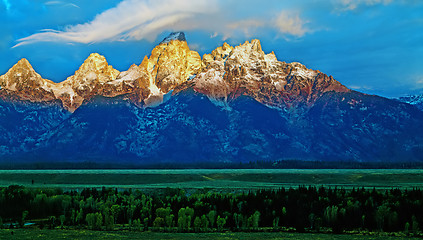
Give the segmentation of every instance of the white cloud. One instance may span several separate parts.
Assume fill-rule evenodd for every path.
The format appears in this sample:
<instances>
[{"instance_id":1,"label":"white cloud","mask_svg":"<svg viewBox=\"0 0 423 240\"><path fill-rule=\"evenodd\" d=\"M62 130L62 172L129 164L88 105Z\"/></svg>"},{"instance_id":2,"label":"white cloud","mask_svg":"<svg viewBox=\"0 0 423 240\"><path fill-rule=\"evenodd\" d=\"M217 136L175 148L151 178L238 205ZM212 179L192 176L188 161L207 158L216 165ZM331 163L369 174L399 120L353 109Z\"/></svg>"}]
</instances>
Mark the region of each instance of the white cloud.
<instances>
[{"instance_id":1,"label":"white cloud","mask_svg":"<svg viewBox=\"0 0 423 240\"><path fill-rule=\"evenodd\" d=\"M380 4L382 4L386 5L392 2L392 0L333 0L333 2L335 6L335 10L340 11L352 11L357 9L362 6L372 6Z\"/></svg>"},{"instance_id":2,"label":"white cloud","mask_svg":"<svg viewBox=\"0 0 423 240\"><path fill-rule=\"evenodd\" d=\"M303 26L307 23L299 17L299 13L290 12L286 11L282 11L277 17L275 24L276 28L282 33L287 34L289 34L300 37L302 36L310 30Z\"/></svg>"},{"instance_id":3,"label":"white cloud","mask_svg":"<svg viewBox=\"0 0 423 240\"><path fill-rule=\"evenodd\" d=\"M145 39L154 40L157 34L168 29L173 25L177 25L184 21L184 26L179 26L185 30L190 28L186 20L202 14L207 14L215 10L213 2L205 0L190 1L188 0L158 0L154 1L124 0L118 4L115 8L109 9L98 15L89 23L68 26L62 31L47 29L40 32L18 40L19 43L14 46L15 47L35 42L45 41L46 42L67 42L88 43L106 41L114 41L130 39L136 40Z\"/></svg>"},{"instance_id":4,"label":"white cloud","mask_svg":"<svg viewBox=\"0 0 423 240\"><path fill-rule=\"evenodd\" d=\"M123 0L115 7L98 14L92 21L81 24L67 26L62 30L45 29L39 32L24 38L18 39L15 47L37 42L91 43L97 42L112 41L139 40L144 39L154 41L161 32L168 31L178 31L201 30L210 32L212 38L220 35L223 39L232 37L237 33L243 33L247 38L261 28L267 28L274 29L281 33L300 37L310 31L304 26L307 22L300 18L299 13L295 12L283 11L273 18L264 19L254 16L243 19L236 19L237 13L223 6L219 6L220 0ZM63 1L46 1L47 5L63 4Z\"/></svg>"},{"instance_id":5,"label":"white cloud","mask_svg":"<svg viewBox=\"0 0 423 240\"><path fill-rule=\"evenodd\" d=\"M262 18L259 19L255 18L246 19L233 22L228 24L226 31L224 34L224 38L229 38L232 33L236 30L240 31L247 37L249 37L258 31L263 28L276 30L280 34L284 36L289 36L301 37L308 33L313 32L305 26L308 22L300 17L300 13L297 11L292 11L284 10L272 17Z\"/></svg>"}]
</instances>

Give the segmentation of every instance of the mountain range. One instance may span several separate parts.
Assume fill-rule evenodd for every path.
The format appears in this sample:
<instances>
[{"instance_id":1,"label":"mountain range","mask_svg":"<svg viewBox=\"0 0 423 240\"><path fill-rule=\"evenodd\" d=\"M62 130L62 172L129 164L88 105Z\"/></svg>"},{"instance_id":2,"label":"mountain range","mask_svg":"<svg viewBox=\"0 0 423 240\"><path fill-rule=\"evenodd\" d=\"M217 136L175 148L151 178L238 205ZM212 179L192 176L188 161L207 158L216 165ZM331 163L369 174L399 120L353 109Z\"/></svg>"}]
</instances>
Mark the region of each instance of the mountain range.
<instances>
[{"instance_id":1,"label":"mountain range","mask_svg":"<svg viewBox=\"0 0 423 240\"><path fill-rule=\"evenodd\" d=\"M73 75L58 83L42 78L26 59L22 59L0 78L0 161L9 163L34 162L86 162L142 164L163 163L232 163L258 161L269 161L274 162L290 159L310 161L401 162L418 162L423 160L423 111L407 103L351 90L333 78L317 70L312 70L297 62L289 63L278 60L273 52L266 54L262 50L260 41L255 39L236 46L226 44L201 57L197 52L189 49L184 33L178 32L170 35L154 48L149 57L145 56L140 65L133 65L126 71L120 72L109 65L104 57L96 53L91 54Z\"/></svg>"}]
</instances>

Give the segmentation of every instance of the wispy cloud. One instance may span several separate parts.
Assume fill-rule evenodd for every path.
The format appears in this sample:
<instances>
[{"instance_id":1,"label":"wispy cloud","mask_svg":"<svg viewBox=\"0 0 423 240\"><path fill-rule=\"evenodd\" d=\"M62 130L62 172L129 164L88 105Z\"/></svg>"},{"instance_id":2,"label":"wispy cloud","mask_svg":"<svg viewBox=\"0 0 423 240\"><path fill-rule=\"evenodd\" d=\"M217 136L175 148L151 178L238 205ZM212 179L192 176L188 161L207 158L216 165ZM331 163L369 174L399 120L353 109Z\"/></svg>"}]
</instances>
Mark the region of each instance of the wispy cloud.
<instances>
[{"instance_id":1,"label":"wispy cloud","mask_svg":"<svg viewBox=\"0 0 423 240\"><path fill-rule=\"evenodd\" d=\"M294 12L282 11L277 17L276 22L275 20L275 25L281 33L291 34L292 35L300 37L302 36L310 30L305 27L306 22L302 19L300 17L298 12Z\"/></svg>"},{"instance_id":2,"label":"wispy cloud","mask_svg":"<svg viewBox=\"0 0 423 240\"><path fill-rule=\"evenodd\" d=\"M69 3L61 1L50 1L43 3L46 5L59 5L65 7L71 7L80 8L79 6L74 3Z\"/></svg>"},{"instance_id":3,"label":"wispy cloud","mask_svg":"<svg viewBox=\"0 0 423 240\"><path fill-rule=\"evenodd\" d=\"M210 38L214 38L218 36L218 33L216 32L212 32L214 33L210 34Z\"/></svg>"},{"instance_id":4,"label":"wispy cloud","mask_svg":"<svg viewBox=\"0 0 423 240\"><path fill-rule=\"evenodd\" d=\"M202 44L196 43L189 43L189 45L188 43L189 49L200 52L201 51L205 50L205 48Z\"/></svg>"},{"instance_id":5,"label":"wispy cloud","mask_svg":"<svg viewBox=\"0 0 423 240\"><path fill-rule=\"evenodd\" d=\"M20 46L37 42L93 43L95 42L114 41L137 40L145 39L153 42L162 31L180 31L199 30L208 31L212 33L211 37L222 36L223 39L231 37L236 32L241 32L248 38L260 28L271 28L281 33L301 37L309 31L305 26L307 22L300 18L299 13L295 13L287 11L282 11L277 16L269 17L265 21L252 15L245 19L237 19L236 16L227 17L227 13L228 9L217 0L140 0L123 0L115 7L107 10L99 14L91 21L87 23L67 26L62 30L44 29L39 32L24 38L19 39L14 47ZM61 1L49 1L44 4L50 5L61 4L65 2Z\"/></svg>"},{"instance_id":6,"label":"wispy cloud","mask_svg":"<svg viewBox=\"0 0 423 240\"><path fill-rule=\"evenodd\" d=\"M256 18L246 19L242 20L231 23L227 25L229 32L228 30L224 38L228 38L231 33L236 30L243 32L246 37L249 37L259 30L263 28L273 29L281 35L288 36L301 37L308 33L313 32L305 25L309 22L301 18L299 12L295 11L283 10L274 16L266 19L254 19Z\"/></svg>"},{"instance_id":7,"label":"wispy cloud","mask_svg":"<svg viewBox=\"0 0 423 240\"><path fill-rule=\"evenodd\" d=\"M351 85L348 87L354 90L373 90L373 87L372 87L365 85Z\"/></svg>"},{"instance_id":8,"label":"wispy cloud","mask_svg":"<svg viewBox=\"0 0 423 240\"><path fill-rule=\"evenodd\" d=\"M352 11L357 9L361 7L372 6L380 4L382 4L386 5L392 2L392 0L333 0L333 2L335 6L335 10L338 11Z\"/></svg>"},{"instance_id":9,"label":"wispy cloud","mask_svg":"<svg viewBox=\"0 0 423 240\"><path fill-rule=\"evenodd\" d=\"M423 75L417 75L413 77L410 78L414 79L414 85L413 83L414 87L413 85L412 90L423 89Z\"/></svg>"},{"instance_id":10,"label":"wispy cloud","mask_svg":"<svg viewBox=\"0 0 423 240\"><path fill-rule=\"evenodd\" d=\"M7 11L9 11L11 7L11 5L9 1L10 0L3 0L3 2Z\"/></svg>"},{"instance_id":11,"label":"wispy cloud","mask_svg":"<svg viewBox=\"0 0 423 240\"><path fill-rule=\"evenodd\" d=\"M88 43L106 41L120 41L130 39L136 40L145 39L154 40L157 34L175 24L179 24L184 20L191 18L197 15L206 14L215 9L210 1L202 0L195 1L181 0L160 0L152 1L124 0L118 4L115 8L109 9L98 15L89 23L68 26L62 31L47 29L40 32L18 40L19 43L14 46L15 47L36 42L65 42Z\"/></svg>"},{"instance_id":12,"label":"wispy cloud","mask_svg":"<svg viewBox=\"0 0 423 240\"><path fill-rule=\"evenodd\" d=\"M248 37L250 36L251 32L258 28L263 27L265 24L265 22L261 20L255 19L244 19L246 20L242 20L231 23L226 26L232 31L236 29L239 30L240 30Z\"/></svg>"}]
</instances>

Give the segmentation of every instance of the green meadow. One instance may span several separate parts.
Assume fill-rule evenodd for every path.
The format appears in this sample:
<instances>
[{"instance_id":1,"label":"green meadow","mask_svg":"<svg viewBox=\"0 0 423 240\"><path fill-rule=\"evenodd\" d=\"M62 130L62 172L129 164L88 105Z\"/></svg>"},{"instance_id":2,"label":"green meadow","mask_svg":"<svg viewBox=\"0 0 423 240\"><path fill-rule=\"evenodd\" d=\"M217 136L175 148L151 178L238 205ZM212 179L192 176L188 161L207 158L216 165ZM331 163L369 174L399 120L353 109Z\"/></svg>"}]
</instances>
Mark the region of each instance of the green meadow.
<instances>
[{"instance_id":1,"label":"green meadow","mask_svg":"<svg viewBox=\"0 0 423 240\"><path fill-rule=\"evenodd\" d=\"M301 185L351 188L355 187L388 188L404 188L423 187L423 170L417 169L223 169L193 169L175 170L170 170L0 170L0 186L19 185L30 187L59 187L65 189L74 189L92 187L100 188L102 187L144 189L171 188L196 189L200 188L223 189L257 189L266 188L297 187Z\"/></svg>"}]
</instances>

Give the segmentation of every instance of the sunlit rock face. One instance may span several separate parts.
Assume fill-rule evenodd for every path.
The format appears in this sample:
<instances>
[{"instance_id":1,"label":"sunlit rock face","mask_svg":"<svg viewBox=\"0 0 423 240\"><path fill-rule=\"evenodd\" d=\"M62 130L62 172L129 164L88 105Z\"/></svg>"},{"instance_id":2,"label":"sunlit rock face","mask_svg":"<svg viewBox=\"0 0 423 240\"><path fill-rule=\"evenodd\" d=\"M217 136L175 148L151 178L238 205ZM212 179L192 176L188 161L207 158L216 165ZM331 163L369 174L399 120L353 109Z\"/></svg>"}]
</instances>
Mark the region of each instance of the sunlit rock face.
<instances>
[{"instance_id":1,"label":"sunlit rock face","mask_svg":"<svg viewBox=\"0 0 423 240\"><path fill-rule=\"evenodd\" d=\"M191 87L196 91L205 94L216 103L225 105L227 101L243 95L250 96L268 106L287 110L298 108L309 108L323 93L331 91L340 92L351 91L331 77L316 70L312 70L299 63L287 63L278 61L274 53L264 54L259 40L255 40L233 47L226 43L201 58L198 53L189 49L183 32L173 33L152 50L150 57L145 56L140 66L133 65L126 71L120 72L108 64L105 57L96 53L91 54L74 74L62 82L58 83L43 79L32 68L26 59L22 59L7 73L1 77L0 83L2 87L16 93L20 98L35 101L47 101L58 99L62 101L64 107L71 112L75 111L81 104L95 96L115 97L126 94L133 103L140 107L153 107L163 103L165 94L175 90L174 94L184 89Z\"/></svg>"},{"instance_id":2,"label":"sunlit rock face","mask_svg":"<svg viewBox=\"0 0 423 240\"><path fill-rule=\"evenodd\" d=\"M133 65L126 71L120 72L107 63L106 58L98 53L94 53L89 56L75 73L64 81L59 83L55 83L49 80L43 79L34 70L26 59L21 60L4 75L0 77L0 86L15 93L20 99L40 102L58 99L63 102L63 107L72 113L85 102L96 96L114 97L127 94L129 99L136 105L140 107L156 106L162 103L165 95L200 71L202 64L201 58L198 53L189 49L184 33L172 33L153 49L150 59L146 55L139 66Z\"/></svg>"},{"instance_id":3,"label":"sunlit rock face","mask_svg":"<svg viewBox=\"0 0 423 240\"><path fill-rule=\"evenodd\" d=\"M214 99L223 101L243 95L251 96L258 101L269 106L283 109L296 108L300 106L310 107L323 93L331 91L340 92L349 92L350 90L331 77L324 74L317 70L308 69L303 65L299 63L287 63L278 61L274 53L265 54L262 50L261 45L259 40L252 40L236 47L232 47L225 43L223 46L216 49L210 54L203 55L203 66L204 70L194 78L194 89Z\"/></svg>"},{"instance_id":4,"label":"sunlit rock face","mask_svg":"<svg viewBox=\"0 0 423 240\"><path fill-rule=\"evenodd\" d=\"M5 74L0 77L0 86L3 90L6 89L8 90L19 98L23 100L28 100L34 102L41 102L54 100L55 98L54 94L51 87L57 85L50 80L44 79L37 73L35 71L27 59L22 59L17 63Z\"/></svg>"},{"instance_id":5,"label":"sunlit rock face","mask_svg":"<svg viewBox=\"0 0 423 240\"><path fill-rule=\"evenodd\" d=\"M0 78L0 159L35 161L78 161L143 163L178 162L236 162L275 161L289 159L327 161L378 161L407 162L423 160L423 112L409 104L376 96L368 95L350 90L330 76L296 62L288 63L278 60L273 52L267 53L263 51L259 40L248 41L237 46L231 46L226 43L201 58L198 53L189 49L184 33L173 33L154 48L149 56L145 56L139 66L135 64L125 71L120 72L108 64L105 57L96 53L91 54L73 75L59 83L44 79L35 71L26 59L21 60Z\"/></svg>"},{"instance_id":6,"label":"sunlit rock face","mask_svg":"<svg viewBox=\"0 0 423 240\"><path fill-rule=\"evenodd\" d=\"M68 110L72 112L80 106L84 100L89 99L93 96L98 94L99 90L101 90L103 84L113 80L118 76L119 72L107 63L105 57L96 53L94 53L89 56L75 73L74 75L69 77L63 82L59 83L57 87L53 89L57 98L62 100L63 104Z\"/></svg>"},{"instance_id":7,"label":"sunlit rock face","mask_svg":"<svg viewBox=\"0 0 423 240\"><path fill-rule=\"evenodd\" d=\"M146 73L149 81L150 96L145 101L147 106L160 104L163 100L163 95L174 89L179 85L187 81L192 76L201 71L201 58L198 53L189 49L183 33L173 33L152 50L150 58L145 57L140 65L141 69Z\"/></svg>"}]
</instances>

